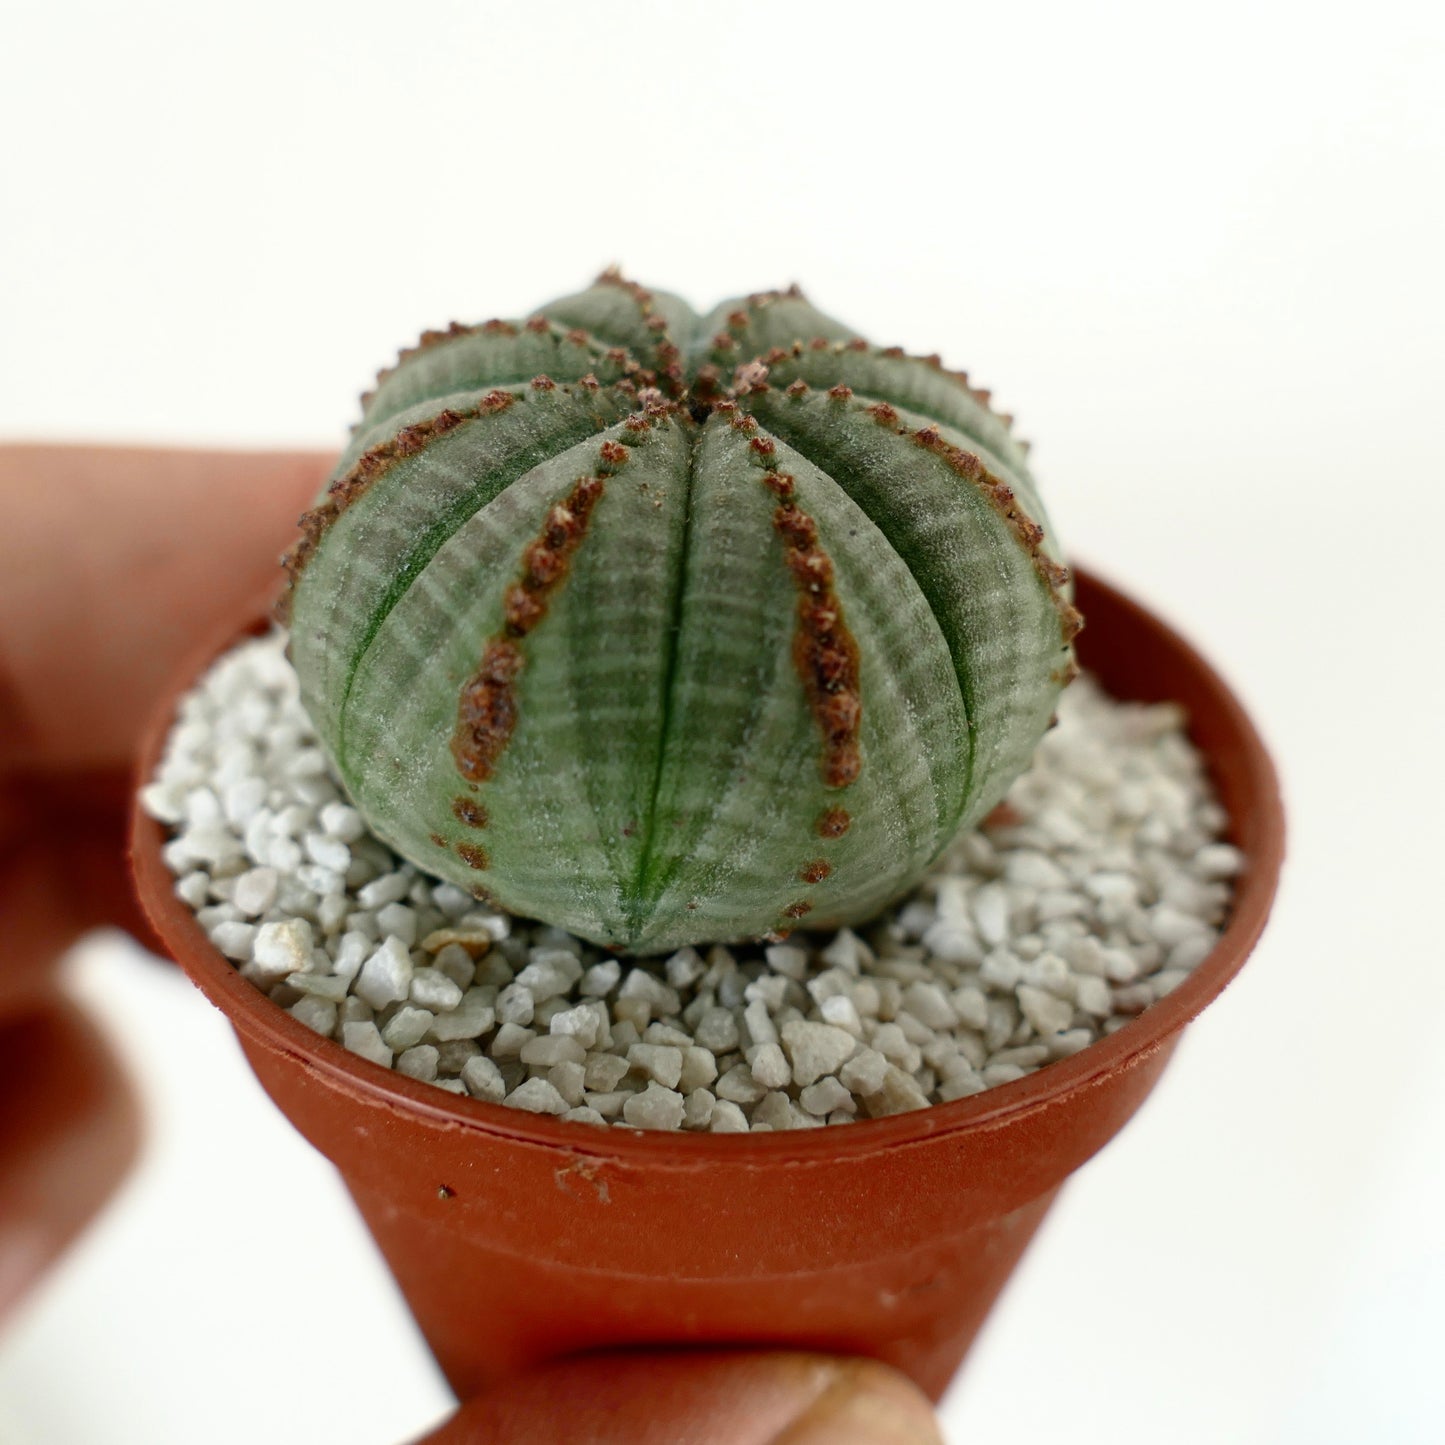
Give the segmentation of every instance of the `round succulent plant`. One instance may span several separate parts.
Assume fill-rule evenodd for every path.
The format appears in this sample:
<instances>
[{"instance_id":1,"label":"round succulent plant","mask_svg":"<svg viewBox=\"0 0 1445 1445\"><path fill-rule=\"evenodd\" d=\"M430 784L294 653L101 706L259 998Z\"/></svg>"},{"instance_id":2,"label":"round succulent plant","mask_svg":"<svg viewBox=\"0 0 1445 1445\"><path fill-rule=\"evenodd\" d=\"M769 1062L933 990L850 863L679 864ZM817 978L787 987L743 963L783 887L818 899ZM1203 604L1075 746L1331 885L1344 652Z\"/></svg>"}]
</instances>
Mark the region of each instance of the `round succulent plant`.
<instances>
[{"instance_id":1,"label":"round succulent plant","mask_svg":"<svg viewBox=\"0 0 1445 1445\"><path fill-rule=\"evenodd\" d=\"M706 316L608 271L590 289L544 307L530 318L430 331L377 380L351 443L287 559L292 656L321 741L374 833L432 874L601 944L646 953L860 921L908 890L957 831L984 816L1026 764L1070 675L1078 616L1020 444L983 394L937 361L872 346L789 290L727 302Z\"/></svg>"}]
</instances>

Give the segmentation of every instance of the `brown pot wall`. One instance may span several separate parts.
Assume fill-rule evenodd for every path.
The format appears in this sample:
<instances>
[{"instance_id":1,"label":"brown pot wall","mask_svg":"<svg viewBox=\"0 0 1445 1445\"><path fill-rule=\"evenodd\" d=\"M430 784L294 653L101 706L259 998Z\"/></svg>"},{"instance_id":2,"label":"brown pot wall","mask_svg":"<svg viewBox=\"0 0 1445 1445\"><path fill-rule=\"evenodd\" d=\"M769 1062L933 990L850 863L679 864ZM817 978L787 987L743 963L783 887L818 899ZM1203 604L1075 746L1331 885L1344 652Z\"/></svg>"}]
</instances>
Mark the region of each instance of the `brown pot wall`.
<instances>
[{"instance_id":1,"label":"brown pot wall","mask_svg":"<svg viewBox=\"0 0 1445 1445\"><path fill-rule=\"evenodd\" d=\"M174 956L233 1024L259 1080L297 1128L340 1169L450 1382L464 1399L500 1376L567 1352L631 1344L771 1344L868 1354L900 1367L935 1397L941 1392L1064 1179L1112 1137L1152 1089L1183 1027L1236 973L1265 925L1283 853L1283 820L1275 775L1255 730L1221 680L1184 641L1124 596L1083 573L1077 599L1088 621L1079 656L1115 696L1183 702L1247 860L1229 927L1217 948L1175 992L1107 1039L1035 1074L968 1099L892 1118L798 1133L722 1136L661 1134L569 1124L454 1096L366 1062L314 1034L241 979L203 936L160 857L163 829L136 810L133 857L143 905ZM159 711L142 767L153 772L178 696L193 684L192 669Z\"/></svg>"}]
</instances>

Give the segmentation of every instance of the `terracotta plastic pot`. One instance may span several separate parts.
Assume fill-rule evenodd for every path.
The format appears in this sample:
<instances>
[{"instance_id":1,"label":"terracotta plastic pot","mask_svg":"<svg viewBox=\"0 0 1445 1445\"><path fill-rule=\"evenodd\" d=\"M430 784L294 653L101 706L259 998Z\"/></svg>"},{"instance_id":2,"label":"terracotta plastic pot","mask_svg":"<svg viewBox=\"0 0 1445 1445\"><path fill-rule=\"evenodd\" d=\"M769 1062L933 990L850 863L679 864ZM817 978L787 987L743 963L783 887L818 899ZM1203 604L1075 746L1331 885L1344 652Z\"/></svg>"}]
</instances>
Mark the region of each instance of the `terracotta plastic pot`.
<instances>
[{"instance_id":1,"label":"terracotta plastic pot","mask_svg":"<svg viewBox=\"0 0 1445 1445\"><path fill-rule=\"evenodd\" d=\"M1065 1179L1114 1135L1151 1091L1182 1029L1236 974L1265 924L1282 858L1283 820L1275 773L1252 724L1217 675L1184 641L1126 597L1084 574L1077 589L1087 621L1080 658L1117 697L1182 702L1231 820L1230 837L1247 855L1230 924L1218 947L1175 992L1107 1039L1035 1074L970 1098L895 1117L804 1132L734 1136L659 1134L565 1123L451 1095L355 1057L271 1004L212 947L175 891L161 856L162 829L136 810L133 848L141 900L172 954L232 1023L261 1083L295 1126L339 1168L440 1364L461 1398L539 1361L600 1347L758 1345L857 1353L895 1364L937 1398ZM190 673L161 708L141 767L153 772L178 696L194 682Z\"/></svg>"}]
</instances>

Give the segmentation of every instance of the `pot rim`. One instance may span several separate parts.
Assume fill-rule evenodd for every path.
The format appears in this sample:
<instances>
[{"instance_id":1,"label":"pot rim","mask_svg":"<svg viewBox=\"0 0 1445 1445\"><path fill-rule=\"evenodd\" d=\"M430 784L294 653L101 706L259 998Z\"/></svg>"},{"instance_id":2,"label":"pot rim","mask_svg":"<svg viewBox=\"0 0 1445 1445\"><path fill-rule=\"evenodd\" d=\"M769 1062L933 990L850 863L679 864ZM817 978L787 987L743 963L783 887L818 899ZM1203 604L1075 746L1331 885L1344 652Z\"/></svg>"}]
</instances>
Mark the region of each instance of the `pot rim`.
<instances>
[{"instance_id":1,"label":"pot rim","mask_svg":"<svg viewBox=\"0 0 1445 1445\"><path fill-rule=\"evenodd\" d=\"M1221 677L1193 646L1146 608L1083 568L1073 569L1083 588L1156 633L1214 706L1238 752L1249 807L1230 813L1228 836L1245 854L1228 923L1213 951L1171 992L1115 1031L1072 1056L975 1095L894 1116L817 1129L737 1135L639 1130L623 1124L584 1125L451 1093L361 1058L309 1028L254 987L210 942L189 908L174 892L174 878L161 855L166 828L143 811L138 791L132 809L131 861L142 908L178 963L247 1042L290 1057L329 1086L364 1104L419 1114L440 1125L574 1154L677 1167L732 1162L742 1167L802 1164L824 1158L860 1158L961 1131L984 1134L1054 1108L1106 1076L1138 1064L1168 1044L1235 977L1264 929L1274 898L1283 859L1285 826L1277 773L1255 726ZM137 784L152 778L172 727L178 703L208 666L243 637L266 630L268 611L254 604L240 620L193 657L158 703L138 751ZM1202 747L1207 765L1216 760Z\"/></svg>"}]
</instances>

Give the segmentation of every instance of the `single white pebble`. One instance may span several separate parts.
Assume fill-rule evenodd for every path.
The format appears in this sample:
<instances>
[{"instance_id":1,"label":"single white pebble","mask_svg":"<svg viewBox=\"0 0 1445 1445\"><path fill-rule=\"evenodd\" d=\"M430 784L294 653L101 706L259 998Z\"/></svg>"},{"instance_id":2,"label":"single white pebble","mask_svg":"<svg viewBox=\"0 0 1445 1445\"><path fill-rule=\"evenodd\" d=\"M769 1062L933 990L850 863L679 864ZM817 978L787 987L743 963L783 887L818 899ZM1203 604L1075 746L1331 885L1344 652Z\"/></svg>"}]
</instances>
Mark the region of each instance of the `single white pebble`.
<instances>
[{"instance_id":1,"label":"single white pebble","mask_svg":"<svg viewBox=\"0 0 1445 1445\"><path fill-rule=\"evenodd\" d=\"M764 950L764 955L770 968L777 974L787 979L801 982L806 975L808 962L808 956L805 950L792 945L770 945Z\"/></svg>"},{"instance_id":2,"label":"single white pebble","mask_svg":"<svg viewBox=\"0 0 1445 1445\"><path fill-rule=\"evenodd\" d=\"M348 994L348 981L333 974L319 972L299 972L288 975L285 981L286 985L302 993L324 999L339 1004ZM324 953L320 956L325 959Z\"/></svg>"},{"instance_id":3,"label":"single white pebble","mask_svg":"<svg viewBox=\"0 0 1445 1445\"><path fill-rule=\"evenodd\" d=\"M1076 978L1075 993L1075 1001L1079 1009L1095 1017L1107 1017L1112 1011L1112 997L1110 987L1105 979L1088 975Z\"/></svg>"},{"instance_id":4,"label":"single white pebble","mask_svg":"<svg viewBox=\"0 0 1445 1445\"><path fill-rule=\"evenodd\" d=\"M1163 997L1176 988L1189 977L1188 971L1175 969L1164 969L1153 975L1148 981L1156 1000Z\"/></svg>"},{"instance_id":5,"label":"single white pebble","mask_svg":"<svg viewBox=\"0 0 1445 1445\"><path fill-rule=\"evenodd\" d=\"M764 1127L779 1132L806 1126L811 1120L796 1110L785 1092L775 1091L769 1093L754 1109L751 1118L752 1129L756 1131Z\"/></svg>"},{"instance_id":6,"label":"single white pebble","mask_svg":"<svg viewBox=\"0 0 1445 1445\"><path fill-rule=\"evenodd\" d=\"M950 1001L958 1017L960 1023L973 1030L981 1030L987 1027L988 1019L988 1010L986 994L975 985L965 985L951 992Z\"/></svg>"},{"instance_id":7,"label":"single white pebble","mask_svg":"<svg viewBox=\"0 0 1445 1445\"><path fill-rule=\"evenodd\" d=\"M584 1105L568 1109L561 1117L564 1121L606 1127L608 1120L595 1109L589 1106Z\"/></svg>"},{"instance_id":8,"label":"single white pebble","mask_svg":"<svg viewBox=\"0 0 1445 1445\"><path fill-rule=\"evenodd\" d=\"M1106 978L1114 983L1127 984L1136 980L1142 970L1140 962L1129 950L1122 948L1109 948L1104 950L1104 973Z\"/></svg>"},{"instance_id":9,"label":"single white pebble","mask_svg":"<svg viewBox=\"0 0 1445 1445\"><path fill-rule=\"evenodd\" d=\"M404 870L385 874L364 885L358 892L357 900L362 910L376 910L390 903L399 902L406 897L411 885L412 876Z\"/></svg>"},{"instance_id":10,"label":"single white pebble","mask_svg":"<svg viewBox=\"0 0 1445 1445\"><path fill-rule=\"evenodd\" d=\"M289 1012L319 1034L329 1037L334 1033L337 1024L338 1010L337 1004L322 998L309 995L305 995L290 1006Z\"/></svg>"},{"instance_id":11,"label":"single white pebble","mask_svg":"<svg viewBox=\"0 0 1445 1445\"><path fill-rule=\"evenodd\" d=\"M709 1120L708 1127L710 1132L719 1133L749 1133L749 1123L741 1108L736 1103L719 1098L715 1101Z\"/></svg>"},{"instance_id":12,"label":"single white pebble","mask_svg":"<svg viewBox=\"0 0 1445 1445\"><path fill-rule=\"evenodd\" d=\"M952 1029L959 1021L957 1014L941 988L935 983L915 980L904 988L903 1001L906 1011L929 1029Z\"/></svg>"},{"instance_id":13,"label":"single white pebble","mask_svg":"<svg viewBox=\"0 0 1445 1445\"><path fill-rule=\"evenodd\" d=\"M925 948L941 962L976 965L982 960L983 950L977 937L970 928L966 928L956 923L941 919L927 930L922 939Z\"/></svg>"},{"instance_id":14,"label":"single white pebble","mask_svg":"<svg viewBox=\"0 0 1445 1445\"><path fill-rule=\"evenodd\" d=\"M508 1107L537 1114L562 1115L571 1108L550 1082L540 1077L533 1077L524 1081L508 1094L503 1102Z\"/></svg>"},{"instance_id":15,"label":"single white pebble","mask_svg":"<svg viewBox=\"0 0 1445 1445\"><path fill-rule=\"evenodd\" d=\"M630 1096L623 1105L623 1117L627 1124L641 1129L674 1130L680 1127L684 1115L685 1101L680 1093L651 1080L643 1092Z\"/></svg>"},{"instance_id":16,"label":"single white pebble","mask_svg":"<svg viewBox=\"0 0 1445 1445\"><path fill-rule=\"evenodd\" d=\"M756 1081L748 1065L740 1063L727 1070L718 1080L714 1091L719 1100L740 1105L752 1105L757 1103L767 1091Z\"/></svg>"},{"instance_id":17,"label":"single white pebble","mask_svg":"<svg viewBox=\"0 0 1445 1445\"><path fill-rule=\"evenodd\" d=\"M747 1004L744 1010L744 1020L751 1042L755 1045L777 1042L779 1035L765 1002L761 999L756 999Z\"/></svg>"},{"instance_id":18,"label":"single white pebble","mask_svg":"<svg viewBox=\"0 0 1445 1445\"><path fill-rule=\"evenodd\" d=\"M1003 886L995 881L981 886L974 895L972 904L974 918L980 938L987 946L996 947L1008 938L1008 896Z\"/></svg>"},{"instance_id":19,"label":"single white pebble","mask_svg":"<svg viewBox=\"0 0 1445 1445\"><path fill-rule=\"evenodd\" d=\"M568 1104L575 1108L583 1105L585 1088L585 1070L583 1064L574 1060L566 1060L553 1066L548 1072L546 1077Z\"/></svg>"},{"instance_id":20,"label":"single white pebble","mask_svg":"<svg viewBox=\"0 0 1445 1445\"><path fill-rule=\"evenodd\" d=\"M695 1129L706 1129L709 1125L717 1103L715 1096L706 1087L699 1087L686 1094L684 1108L684 1123L687 1127Z\"/></svg>"},{"instance_id":21,"label":"single white pebble","mask_svg":"<svg viewBox=\"0 0 1445 1445\"><path fill-rule=\"evenodd\" d=\"M256 925L235 921L223 921L210 930L209 937L211 942L226 958L238 961L250 960L257 931Z\"/></svg>"},{"instance_id":22,"label":"single white pebble","mask_svg":"<svg viewBox=\"0 0 1445 1445\"><path fill-rule=\"evenodd\" d=\"M324 833L310 832L304 836L303 843L306 854L316 863L339 874L345 874L351 863L351 851L345 843Z\"/></svg>"},{"instance_id":23,"label":"single white pebble","mask_svg":"<svg viewBox=\"0 0 1445 1445\"><path fill-rule=\"evenodd\" d=\"M851 996L835 995L824 999L819 1003L818 1008L824 1022L843 1029L857 1037L861 1037L863 1031L862 1022L856 1004Z\"/></svg>"},{"instance_id":24,"label":"single white pebble","mask_svg":"<svg viewBox=\"0 0 1445 1445\"><path fill-rule=\"evenodd\" d=\"M680 1080L683 1056L681 1049L674 1046L637 1043L630 1046L626 1055L628 1063L668 1089L674 1089Z\"/></svg>"},{"instance_id":25,"label":"single white pebble","mask_svg":"<svg viewBox=\"0 0 1445 1445\"><path fill-rule=\"evenodd\" d=\"M386 1046L374 1022L343 1022L342 1027L342 1042L345 1048L363 1058L387 1068L391 1066L394 1052Z\"/></svg>"},{"instance_id":26,"label":"single white pebble","mask_svg":"<svg viewBox=\"0 0 1445 1445\"><path fill-rule=\"evenodd\" d=\"M511 1022L505 1022L500 1025L492 1041L490 1051L493 1058L499 1060L518 1059L524 1045L536 1035L531 1028Z\"/></svg>"},{"instance_id":27,"label":"single white pebble","mask_svg":"<svg viewBox=\"0 0 1445 1445\"><path fill-rule=\"evenodd\" d=\"M253 917L263 914L275 904L278 895L279 875L274 868L256 866L236 878L232 901L242 914Z\"/></svg>"},{"instance_id":28,"label":"single white pebble","mask_svg":"<svg viewBox=\"0 0 1445 1445\"><path fill-rule=\"evenodd\" d=\"M398 1072L415 1079L431 1082L436 1080L438 1069L438 1052L435 1046L420 1044L403 1051L396 1060L395 1067Z\"/></svg>"},{"instance_id":29,"label":"single white pebble","mask_svg":"<svg viewBox=\"0 0 1445 1445\"><path fill-rule=\"evenodd\" d=\"M828 1076L803 1089L800 1094L800 1103L807 1112L815 1116L824 1117L839 1109L851 1114L856 1111L856 1103L850 1091L836 1077Z\"/></svg>"},{"instance_id":30,"label":"single white pebble","mask_svg":"<svg viewBox=\"0 0 1445 1445\"><path fill-rule=\"evenodd\" d=\"M667 959L664 968L668 983L673 987L680 990L690 987L704 972L705 966L694 948L686 947L679 950Z\"/></svg>"},{"instance_id":31,"label":"single white pebble","mask_svg":"<svg viewBox=\"0 0 1445 1445\"><path fill-rule=\"evenodd\" d=\"M1199 876L1206 879L1226 879L1234 876L1243 869L1244 857L1241 851L1231 845L1223 843L1212 843L1198 850L1192 860L1193 871Z\"/></svg>"},{"instance_id":32,"label":"single white pebble","mask_svg":"<svg viewBox=\"0 0 1445 1445\"><path fill-rule=\"evenodd\" d=\"M528 1025L532 1023L535 1011L535 1000L530 990L524 985L514 982L503 989L497 997L495 1008L498 1020L504 1024Z\"/></svg>"},{"instance_id":33,"label":"single white pebble","mask_svg":"<svg viewBox=\"0 0 1445 1445\"><path fill-rule=\"evenodd\" d=\"M232 782L226 787L223 797L223 807L226 818L234 828L243 829L265 805L270 788L264 779L253 776L246 776Z\"/></svg>"},{"instance_id":34,"label":"single white pebble","mask_svg":"<svg viewBox=\"0 0 1445 1445\"><path fill-rule=\"evenodd\" d=\"M394 936L409 948L415 947L418 931L416 914L412 909L401 903L389 903L378 909L376 915L377 925L384 935Z\"/></svg>"},{"instance_id":35,"label":"single white pebble","mask_svg":"<svg viewBox=\"0 0 1445 1445\"><path fill-rule=\"evenodd\" d=\"M745 1053L745 1058L756 1081L765 1088L774 1090L783 1088L792 1080L792 1070L778 1043L762 1043L750 1047Z\"/></svg>"},{"instance_id":36,"label":"single white pebble","mask_svg":"<svg viewBox=\"0 0 1445 1445\"><path fill-rule=\"evenodd\" d=\"M530 1038L521 1047L519 1056L524 1064L533 1065L549 1068L565 1062L582 1063L586 1056L586 1050L577 1039L558 1034L547 1034Z\"/></svg>"},{"instance_id":37,"label":"single white pebble","mask_svg":"<svg viewBox=\"0 0 1445 1445\"><path fill-rule=\"evenodd\" d=\"M350 899L343 890L324 894L317 906L317 922L325 935L333 935L341 929L347 917L350 906Z\"/></svg>"},{"instance_id":38,"label":"single white pebble","mask_svg":"<svg viewBox=\"0 0 1445 1445\"><path fill-rule=\"evenodd\" d=\"M306 970L309 966L314 945L313 932L310 923L303 919L287 919L280 921L262 924L257 931L252 950L252 959L257 968L267 977L278 981L291 973Z\"/></svg>"},{"instance_id":39,"label":"single white pebble","mask_svg":"<svg viewBox=\"0 0 1445 1445\"><path fill-rule=\"evenodd\" d=\"M434 967L414 968L409 994L412 1002L438 1013L450 1011L458 1007L464 996L463 988L451 977Z\"/></svg>"},{"instance_id":40,"label":"single white pebble","mask_svg":"<svg viewBox=\"0 0 1445 1445\"><path fill-rule=\"evenodd\" d=\"M1025 1077L1027 1071L1018 1065L1005 1063L987 1065L982 1072L983 1081L987 1086L992 1087Z\"/></svg>"},{"instance_id":41,"label":"single white pebble","mask_svg":"<svg viewBox=\"0 0 1445 1445\"><path fill-rule=\"evenodd\" d=\"M843 928L838 931L819 956L828 967L840 969L853 976L857 975L863 962L866 948L862 941L851 929ZM806 972L806 957L803 968ZM800 982L803 975L797 975ZM778 970L787 974L786 969Z\"/></svg>"},{"instance_id":42,"label":"single white pebble","mask_svg":"<svg viewBox=\"0 0 1445 1445\"><path fill-rule=\"evenodd\" d=\"M927 1107L929 1101L912 1075L894 1066L890 1065L880 1088L864 1098L864 1107L871 1117L876 1118Z\"/></svg>"},{"instance_id":43,"label":"single white pebble","mask_svg":"<svg viewBox=\"0 0 1445 1445\"><path fill-rule=\"evenodd\" d=\"M1169 952L1166 962L1167 971L1191 972L1210 954L1218 940L1218 935L1212 930L1192 935L1174 946Z\"/></svg>"},{"instance_id":44,"label":"single white pebble","mask_svg":"<svg viewBox=\"0 0 1445 1445\"><path fill-rule=\"evenodd\" d=\"M864 1097L876 1092L883 1086L889 1067L888 1061L882 1054L871 1048L863 1048L842 1066L838 1076L843 1085L856 1095Z\"/></svg>"},{"instance_id":45,"label":"single white pebble","mask_svg":"<svg viewBox=\"0 0 1445 1445\"><path fill-rule=\"evenodd\" d=\"M466 1061L461 1070L460 1079L472 1096L499 1104L505 1097L506 1087L500 1071L495 1063L485 1055L479 1054Z\"/></svg>"},{"instance_id":46,"label":"single white pebble","mask_svg":"<svg viewBox=\"0 0 1445 1445\"><path fill-rule=\"evenodd\" d=\"M1054 1035L1047 1040L1050 1056L1055 1059L1069 1057L1081 1051L1095 1041L1094 1033L1089 1028L1079 1028L1065 1031Z\"/></svg>"},{"instance_id":47,"label":"single white pebble","mask_svg":"<svg viewBox=\"0 0 1445 1445\"><path fill-rule=\"evenodd\" d=\"M398 1051L407 1050L420 1043L434 1024L434 1015L427 1009L403 1005L381 1029L383 1041L392 1049Z\"/></svg>"},{"instance_id":48,"label":"single white pebble","mask_svg":"<svg viewBox=\"0 0 1445 1445\"><path fill-rule=\"evenodd\" d=\"M1072 1022L1074 1010L1072 1003L1045 990L1026 984L1021 984L1015 992L1023 1015L1040 1035L1044 1037L1064 1031Z\"/></svg>"},{"instance_id":49,"label":"single white pebble","mask_svg":"<svg viewBox=\"0 0 1445 1445\"><path fill-rule=\"evenodd\" d=\"M590 1049L598 1042L601 1022L596 1009L588 1002L553 1014L548 1023L549 1031L555 1035L564 1035L574 1038L585 1050Z\"/></svg>"},{"instance_id":50,"label":"single white pebble","mask_svg":"<svg viewBox=\"0 0 1445 1445\"><path fill-rule=\"evenodd\" d=\"M588 1090L600 1093L608 1093L614 1090L628 1072L629 1065L626 1059L610 1053L592 1053L586 1058L584 1083Z\"/></svg>"},{"instance_id":51,"label":"single white pebble","mask_svg":"<svg viewBox=\"0 0 1445 1445\"><path fill-rule=\"evenodd\" d=\"M414 968L408 948L395 937L387 937L364 962L354 986L354 993L374 1008L380 1009L391 1003L408 999Z\"/></svg>"},{"instance_id":52,"label":"single white pebble","mask_svg":"<svg viewBox=\"0 0 1445 1445\"><path fill-rule=\"evenodd\" d=\"M1011 992L1022 980L1023 964L1009 949L995 948L984 958L979 971L981 981L999 992Z\"/></svg>"},{"instance_id":53,"label":"single white pebble","mask_svg":"<svg viewBox=\"0 0 1445 1445\"><path fill-rule=\"evenodd\" d=\"M347 844L354 843L364 836L366 828L361 816L354 808L339 802L329 802L320 809L319 820L322 830L329 836Z\"/></svg>"},{"instance_id":54,"label":"single white pebble","mask_svg":"<svg viewBox=\"0 0 1445 1445\"><path fill-rule=\"evenodd\" d=\"M853 1035L832 1025L802 1020L792 1020L782 1027L782 1041L792 1065L793 1078L800 1087L806 1087L825 1075L835 1073L853 1055L858 1043Z\"/></svg>"},{"instance_id":55,"label":"single white pebble","mask_svg":"<svg viewBox=\"0 0 1445 1445\"><path fill-rule=\"evenodd\" d=\"M711 1085L716 1079L718 1072L716 1059L712 1052L699 1046L689 1045L682 1049L683 1062L678 1087L686 1093Z\"/></svg>"},{"instance_id":56,"label":"single white pebble","mask_svg":"<svg viewBox=\"0 0 1445 1445\"><path fill-rule=\"evenodd\" d=\"M735 1049L740 1041L736 1016L730 1009L715 1006L706 1010L698 1022L693 1034L698 1044L719 1054Z\"/></svg>"},{"instance_id":57,"label":"single white pebble","mask_svg":"<svg viewBox=\"0 0 1445 1445\"><path fill-rule=\"evenodd\" d=\"M586 970L580 983L578 991L582 996L592 998L601 998L613 990L618 984L621 974L621 965L617 959L609 959Z\"/></svg>"}]
</instances>

